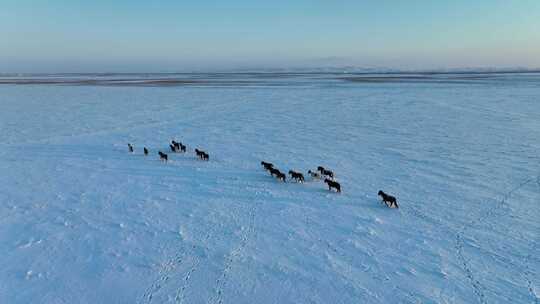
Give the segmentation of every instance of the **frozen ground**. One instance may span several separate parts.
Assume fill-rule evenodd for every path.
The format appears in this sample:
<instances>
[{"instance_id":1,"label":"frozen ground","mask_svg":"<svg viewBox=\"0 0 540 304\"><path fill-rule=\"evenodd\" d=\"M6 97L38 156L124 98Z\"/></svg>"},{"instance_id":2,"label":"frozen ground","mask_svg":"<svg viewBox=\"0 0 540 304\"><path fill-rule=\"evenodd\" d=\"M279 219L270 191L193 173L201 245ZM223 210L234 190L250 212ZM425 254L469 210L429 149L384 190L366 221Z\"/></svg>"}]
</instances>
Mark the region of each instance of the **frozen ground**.
<instances>
[{"instance_id":1,"label":"frozen ground","mask_svg":"<svg viewBox=\"0 0 540 304\"><path fill-rule=\"evenodd\" d=\"M300 76L273 84L142 87L136 86L0 85L0 303L539 303L540 291L540 76L533 74L524 79L513 75L479 81L433 82L359 82ZM321 182L279 184L260 168L260 160L271 161L283 170L308 170L320 165L333 169L343 189L343 194L329 193ZM159 162L155 153L174 138L188 144L189 155L171 155L168 164ZM375 194L380 188L397 196L401 209L389 209L380 204ZM191 149L200 147L210 152L210 162L197 161ZM142 156L143 144L151 149L151 157ZM135 144L136 153L128 154L126 143Z\"/></svg>"}]
</instances>

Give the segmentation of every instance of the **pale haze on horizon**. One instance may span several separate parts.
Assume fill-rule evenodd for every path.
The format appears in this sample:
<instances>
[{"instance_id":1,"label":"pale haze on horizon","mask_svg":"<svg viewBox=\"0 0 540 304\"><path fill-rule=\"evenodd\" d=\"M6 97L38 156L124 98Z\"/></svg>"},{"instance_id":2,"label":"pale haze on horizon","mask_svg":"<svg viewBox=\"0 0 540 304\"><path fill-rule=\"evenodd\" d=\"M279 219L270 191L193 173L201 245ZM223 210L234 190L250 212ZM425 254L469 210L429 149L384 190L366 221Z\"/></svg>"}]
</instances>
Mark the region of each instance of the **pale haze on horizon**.
<instances>
[{"instance_id":1,"label":"pale haze on horizon","mask_svg":"<svg viewBox=\"0 0 540 304\"><path fill-rule=\"evenodd\" d=\"M259 2L242 0L189 2L185 1L53 1L5 0L0 3L0 72L31 72L170 71L213 70L258 67L280 67L353 66L416 69L478 67L513 67L540 68L540 0L511 1L489 0L468 1L460 0L448 2L436 1L284 1Z\"/></svg>"}]
</instances>

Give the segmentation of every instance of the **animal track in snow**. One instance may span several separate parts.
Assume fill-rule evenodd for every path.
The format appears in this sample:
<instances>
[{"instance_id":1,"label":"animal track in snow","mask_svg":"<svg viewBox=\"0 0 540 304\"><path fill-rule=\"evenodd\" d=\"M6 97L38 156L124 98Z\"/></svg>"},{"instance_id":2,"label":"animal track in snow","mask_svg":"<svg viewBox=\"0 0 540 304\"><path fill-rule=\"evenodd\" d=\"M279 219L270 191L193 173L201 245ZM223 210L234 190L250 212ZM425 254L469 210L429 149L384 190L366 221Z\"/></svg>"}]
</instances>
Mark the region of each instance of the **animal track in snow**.
<instances>
[{"instance_id":1,"label":"animal track in snow","mask_svg":"<svg viewBox=\"0 0 540 304\"><path fill-rule=\"evenodd\" d=\"M529 178L503 195L503 196L494 207L485 212L482 216L477 219L472 219L469 223L464 225L460 231L456 235L455 246L456 254L459 260L472 288L480 303L483 304L487 303L484 291L486 289L477 278L471 267L470 262L464 255L464 249L463 238L468 229L469 229L476 225L480 224L493 215L496 211L504 206L506 202L514 192L520 189L534 180L534 178Z\"/></svg>"},{"instance_id":2,"label":"animal track in snow","mask_svg":"<svg viewBox=\"0 0 540 304\"><path fill-rule=\"evenodd\" d=\"M249 241L250 237L255 237L256 230L255 227L255 219L257 208L257 203L251 201L251 206L249 214L248 225L241 237L239 245L234 249L230 252L225 261L225 265L220 277L216 281L216 285L215 289L216 293L210 302L212 303L223 304L223 292L227 284L228 276L231 269L235 260L242 252L247 245Z\"/></svg>"}]
</instances>

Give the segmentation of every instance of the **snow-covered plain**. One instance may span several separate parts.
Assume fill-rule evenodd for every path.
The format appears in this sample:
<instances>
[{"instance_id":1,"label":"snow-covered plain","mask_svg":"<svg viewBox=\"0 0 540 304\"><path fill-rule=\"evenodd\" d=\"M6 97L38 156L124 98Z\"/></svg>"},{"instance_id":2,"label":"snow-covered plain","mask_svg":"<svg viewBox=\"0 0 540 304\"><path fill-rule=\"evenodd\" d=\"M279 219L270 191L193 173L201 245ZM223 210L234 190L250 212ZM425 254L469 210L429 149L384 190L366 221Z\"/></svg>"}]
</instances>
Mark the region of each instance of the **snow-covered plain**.
<instances>
[{"instance_id":1,"label":"snow-covered plain","mask_svg":"<svg viewBox=\"0 0 540 304\"><path fill-rule=\"evenodd\" d=\"M540 74L526 74L451 81L349 81L323 75L270 75L260 82L201 85L141 86L0 84L0 303L539 303L540 288ZM260 160L271 161L283 171L315 169L319 164L334 170L344 193L330 193L322 182L309 180L304 184L277 182L260 167ZM188 144L188 155L170 154L168 164L158 161L157 149L166 151L171 138ZM380 189L397 196L401 209L387 209L376 195ZM199 146L210 153L210 162L197 161L192 150ZM136 153L127 153L127 142L134 144ZM142 146L150 147L151 156L143 156Z\"/></svg>"}]
</instances>

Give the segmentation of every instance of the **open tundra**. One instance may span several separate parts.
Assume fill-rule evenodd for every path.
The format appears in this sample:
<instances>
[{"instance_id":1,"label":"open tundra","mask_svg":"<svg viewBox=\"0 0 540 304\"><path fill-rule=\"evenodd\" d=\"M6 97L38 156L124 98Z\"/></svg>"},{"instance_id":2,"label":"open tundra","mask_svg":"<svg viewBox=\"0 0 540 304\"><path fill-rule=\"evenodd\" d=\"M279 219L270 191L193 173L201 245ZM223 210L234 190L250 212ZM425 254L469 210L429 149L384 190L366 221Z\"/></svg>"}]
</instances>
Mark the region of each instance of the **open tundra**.
<instances>
[{"instance_id":1,"label":"open tundra","mask_svg":"<svg viewBox=\"0 0 540 304\"><path fill-rule=\"evenodd\" d=\"M208 82L139 82L45 84L39 81L21 85L16 80L4 81L0 90L0 303L491 303L539 303L540 290L540 74L509 74L467 78L462 75L406 81L324 75L254 75L235 75L236 81ZM272 162L281 172L300 171L306 176L306 183L278 182L261 167L260 161ZM334 172L343 192L330 192L322 180L312 180L307 171L323 166ZM379 189L397 197L400 209L391 209L380 203ZM174 139L187 145L187 153L169 153L169 142ZM197 160L193 149L201 148L211 155L209 162ZM168 152L169 162L160 162L157 151ZM132 143L135 153L129 153L127 143ZM149 148L149 156L143 155L143 147Z\"/></svg>"}]
</instances>

